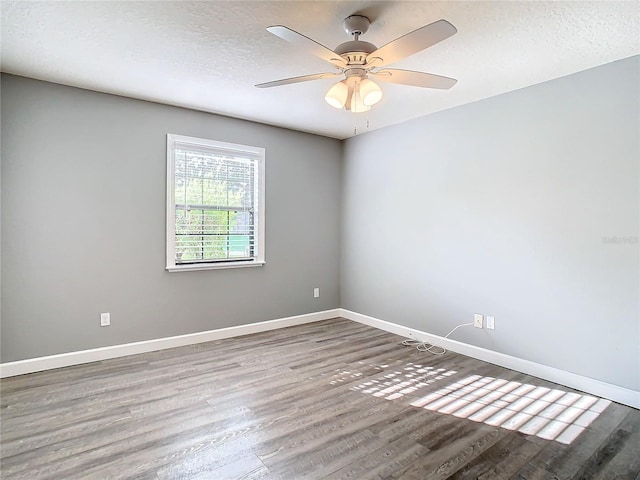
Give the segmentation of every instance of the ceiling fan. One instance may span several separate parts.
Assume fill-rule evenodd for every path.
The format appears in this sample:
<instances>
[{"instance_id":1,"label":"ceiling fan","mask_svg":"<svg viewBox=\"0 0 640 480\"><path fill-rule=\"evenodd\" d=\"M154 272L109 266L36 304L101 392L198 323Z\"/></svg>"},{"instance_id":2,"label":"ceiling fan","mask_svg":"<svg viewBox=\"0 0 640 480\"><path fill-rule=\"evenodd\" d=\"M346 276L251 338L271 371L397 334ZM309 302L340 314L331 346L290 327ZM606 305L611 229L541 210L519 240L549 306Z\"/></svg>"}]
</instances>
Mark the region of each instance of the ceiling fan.
<instances>
[{"instance_id":1,"label":"ceiling fan","mask_svg":"<svg viewBox=\"0 0 640 480\"><path fill-rule=\"evenodd\" d=\"M449 89L458 81L452 78L417 71L383 68L386 66L429 47L455 34L457 30L452 24L442 19L422 27L396 39L380 48L358 38L369 29L370 19L361 15L353 15L346 18L343 23L345 31L354 39L343 43L332 50L289 28L281 25L267 27L269 32L334 65L336 72L319 73L290 78L258 84L256 87L263 88L272 87L344 75L345 78L331 87L325 96L327 103L336 108L349 110L355 113L367 111L382 99L382 90L371 78L384 82L439 89Z\"/></svg>"}]
</instances>

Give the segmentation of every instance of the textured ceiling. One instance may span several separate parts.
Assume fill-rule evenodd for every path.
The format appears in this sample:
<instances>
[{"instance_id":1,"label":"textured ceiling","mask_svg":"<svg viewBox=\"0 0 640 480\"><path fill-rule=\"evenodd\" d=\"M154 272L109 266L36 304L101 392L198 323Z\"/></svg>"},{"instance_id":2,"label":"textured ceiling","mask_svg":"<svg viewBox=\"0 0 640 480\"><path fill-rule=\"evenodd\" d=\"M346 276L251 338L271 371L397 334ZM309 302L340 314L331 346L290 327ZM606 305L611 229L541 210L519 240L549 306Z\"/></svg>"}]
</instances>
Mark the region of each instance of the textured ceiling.
<instances>
[{"instance_id":1,"label":"textured ceiling","mask_svg":"<svg viewBox=\"0 0 640 480\"><path fill-rule=\"evenodd\" d=\"M305 1L107 2L1 1L1 69L5 72L110 93L197 109L339 138L353 136L355 126L359 132L382 127L541 82L640 53L640 3L634 0L618 2L540 1L447 2L417 1ZM368 113L355 114L330 107L323 101L324 93L336 80L328 79L266 89L254 88L257 83L313 73L334 71L331 65L304 53L264 29L270 25L283 24L333 49L349 39L342 29L343 18L355 13L368 15L373 23L362 39L380 46L408 32L444 17L458 28L457 35L389 67L424 71L456 78L459 82L450 90L433 90L383 83L384 99Z\"/></svg>"}]
</instances>

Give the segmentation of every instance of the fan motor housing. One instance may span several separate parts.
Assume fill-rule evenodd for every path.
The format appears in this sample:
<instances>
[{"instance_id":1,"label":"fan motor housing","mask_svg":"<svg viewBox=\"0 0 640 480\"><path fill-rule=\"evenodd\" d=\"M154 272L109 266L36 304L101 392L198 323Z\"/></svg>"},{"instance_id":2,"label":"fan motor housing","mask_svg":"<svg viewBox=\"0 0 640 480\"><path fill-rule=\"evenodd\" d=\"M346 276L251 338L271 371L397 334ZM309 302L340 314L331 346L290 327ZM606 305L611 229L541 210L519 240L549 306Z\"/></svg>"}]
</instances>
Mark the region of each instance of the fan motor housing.
<instances>
[{"instance_id":1,"label":"fan motor housing","mask_svg":"<svg viewBox=\"0 0 640 480\"><path fill-rule=\"evenodd\" d=\"M377 50L376 46L368 42L357 40L345 42L337 46L334 52L346 60L348 64L364 64L368 55L369 54Z\"/></svg>"}]
</instances>

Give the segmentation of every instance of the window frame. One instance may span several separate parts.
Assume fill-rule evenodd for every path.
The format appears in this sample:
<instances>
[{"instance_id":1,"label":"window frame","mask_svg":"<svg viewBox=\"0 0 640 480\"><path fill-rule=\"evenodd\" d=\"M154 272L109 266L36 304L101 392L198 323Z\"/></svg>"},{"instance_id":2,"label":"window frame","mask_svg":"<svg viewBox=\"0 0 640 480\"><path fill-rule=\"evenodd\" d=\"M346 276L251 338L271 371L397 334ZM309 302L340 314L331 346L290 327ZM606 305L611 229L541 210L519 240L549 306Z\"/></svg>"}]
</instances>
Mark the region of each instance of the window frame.
<instances>
[{"instance_id":1,"label":"window frame","mask_svg":"<svg viewBox=\"0 0 640 480\"><path fill-rule=\"evenodd\" d=\"M166 270L170 272L208 270L264 266L265 260L265 148L249 146L175 134L167 134L167 167L166 176L167 180L166 229ZM186 144L219 150L224 150L239 154L245 154L256 162L257 180L257 194L254 200L254 220L256 224L254 228L254 255L252 260L219 260L186 264L179 264L175 263L176 241L175 163L175 143Z\"/></svg>"}]
</instances>

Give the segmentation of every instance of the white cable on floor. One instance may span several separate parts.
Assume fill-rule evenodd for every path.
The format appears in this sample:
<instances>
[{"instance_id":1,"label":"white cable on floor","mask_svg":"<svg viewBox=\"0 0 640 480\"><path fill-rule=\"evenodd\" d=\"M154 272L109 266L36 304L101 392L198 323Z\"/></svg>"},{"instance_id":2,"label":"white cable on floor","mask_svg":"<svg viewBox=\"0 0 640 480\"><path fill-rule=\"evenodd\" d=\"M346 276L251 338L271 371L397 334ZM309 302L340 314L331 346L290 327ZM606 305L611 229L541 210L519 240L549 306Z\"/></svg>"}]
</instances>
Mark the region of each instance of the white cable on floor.
<instances>
[{"instance_id":1,"label":"white cable on floor","mask_svg":"<svg viewBox=\"0 0 640 480\"><path fill-rule=\"evenodd\" d=\"M411 339L407 339L402 342L402 346L415 346L417 350L431 353L435 355L441 355L445 354L447 350L443 346L436 344L430 344L426 342L417 340L418 339ZM446 339L454 332L459 328L465 326L473 326L473 323L468 323L464 324L461 324L452 329L449 333L442 338L442 340ZM442 351L435 351L431 349L438 348Z\"/></svg>"}]
</instances>

